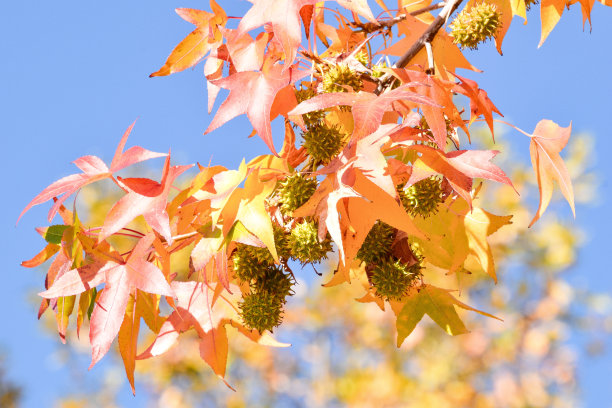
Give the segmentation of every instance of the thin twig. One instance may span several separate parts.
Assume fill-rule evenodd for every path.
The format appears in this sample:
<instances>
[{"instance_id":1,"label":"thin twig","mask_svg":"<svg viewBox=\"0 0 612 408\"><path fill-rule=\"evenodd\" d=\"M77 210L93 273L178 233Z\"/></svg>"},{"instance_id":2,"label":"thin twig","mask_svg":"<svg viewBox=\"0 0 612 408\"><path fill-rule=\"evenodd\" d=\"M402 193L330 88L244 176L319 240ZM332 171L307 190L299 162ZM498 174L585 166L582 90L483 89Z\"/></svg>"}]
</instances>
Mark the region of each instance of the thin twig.
<instances>
[{"instance_id":1,"label":"thin twig","mask_svg":"<svg viewBox=\"0 0 612 408\"><path fill-rule=\"evenodd\" d=\"M380 30L384 28L391 28L396 24L406 19L406 14L400 14L393 18L381 21L377 23L370 22L366 23L351 22L347 24L351 27L358 28L360 32L369 33L374 32ZM407 13L412 16L415 16L444 7L446 3L444 1Z\"/></svg>"}]
</instances>

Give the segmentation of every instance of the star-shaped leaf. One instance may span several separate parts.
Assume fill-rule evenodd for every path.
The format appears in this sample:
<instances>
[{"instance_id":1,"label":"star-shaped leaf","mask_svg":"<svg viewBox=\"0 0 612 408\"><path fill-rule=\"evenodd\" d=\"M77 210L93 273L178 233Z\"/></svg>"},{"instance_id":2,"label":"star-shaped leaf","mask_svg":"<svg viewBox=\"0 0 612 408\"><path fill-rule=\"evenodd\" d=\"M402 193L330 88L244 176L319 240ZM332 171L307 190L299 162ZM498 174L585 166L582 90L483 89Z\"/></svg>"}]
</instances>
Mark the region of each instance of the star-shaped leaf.
<instances>
[{"instance_id":1,"label":"star-shaped leaf","mask_svg":"<svg viewBox=\"0 0 612 408\"><path fill-rule=\"evenodd\" d=\"M49 289L38 294L42 297L49 299L79 294L104 283L105 286L93 309L90 326L90 343L92 347L92 360L90 368L94 365L105 355L120 329L124 316L130 295L134 293L135 289L139 289L145 292L174 297L175 295L162 272L154 265L146 259L152 244L155 238L154 234L150 233L138 241L127 260L117 259L117 261L96 262L68 271L58 278Z\"/></svg>"},{"instance_id":2,"label":"star-shaped leaf","mask_svg":"<svg viewBox=\"0 0 612 408\"><path fill-rule=\"evenodd\" d=\"M135 121L125 132L118 146L109 169L103 161L96 156L84 156L77 159L73 162L78 168L82 170L82 173L67 176L51 184L35 197L24 209L19 216L17 221L32 207L52 199L58 197L48 214L48 220L51 221L60 207L68 197L86 185L105 178L110 178L113 173L133 164L153 158L165 156L163 153L155 153L138 146L133 147L124 152L123 151L126 141L134 126Z\"/></svg>"},{"instance_id":3,"label":"star-shaped leaf","mask_svg":"<svg viewBox=\"0 0 612 408\"><path fill-rule=\"evenodd\" d=\"M170 155L168 155L165 163L161 184L148 179L120 179L123 185L129 192L115 203L107 215L104 225L99 235L98 240L102 241L124 227L137 216L142 215L150 226L166 239L168 243L172 242L171 233L168 214L166 210L167 200L172 184L177 177L192 166L170 166Z\"/></svg>"}]
</instances>

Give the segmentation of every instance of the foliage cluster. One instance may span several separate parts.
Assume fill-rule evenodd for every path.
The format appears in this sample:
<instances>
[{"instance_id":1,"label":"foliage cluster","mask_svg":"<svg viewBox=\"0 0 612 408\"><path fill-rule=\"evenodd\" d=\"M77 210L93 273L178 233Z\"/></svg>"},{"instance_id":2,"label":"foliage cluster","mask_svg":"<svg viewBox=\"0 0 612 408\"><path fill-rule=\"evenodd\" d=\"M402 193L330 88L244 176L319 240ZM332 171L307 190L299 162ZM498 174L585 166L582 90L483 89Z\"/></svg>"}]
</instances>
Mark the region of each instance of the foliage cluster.
<instances>
[{"instance_id":1,"label":"foliage cluster","mask_svg":"<svg viewBox=\"0 0 612 408\"><path fill-rule=\"evenodd\" d=\"M39 316L50 308L55 314L60 338L65 341L70 316L76 315L76 333L88 321L93 366L105 355L116 338L133 391L135 361L165 354L191 328L198 336L200 356L222 380L226 376L228 327L259 344L282 347L270 334L282 322L283 310L297 280L289 261L316 265L336 252L335 270L324 286L349 284L360 289L359 301L393 311L399 347L426 313L451 336L468 332L457 310L464 309L495 317L468 305L452 294L466 274L485 275L498 282L490 236L511 223L512 215L498 216L480 207L479 197L483 183L493 181L517 190L501 168L491 162L498 150L463 149L458 129L471 141L470 124L483 119L493 136L493 114L499 111L479 84L456 73L457 68L473 69L457 45L471 48L492 37L499 51L513 16L525 17L526 3L522 0L469 1L455 19L451 17L462 1L408 3L401 0L393 11L381 0L375 1L383 12L376 18L365 0L335 0L343 11L332 11L316 0L253 0L251 9L240 19L231 19L214 0L209 1L212 12L177 8L177 14L197 27L173 49L165 64L150 76L165 76L191 67L204 59L210 111L222 88L229 91L205 133L212 132L236 116L245 114L271 152L241 163L237 170L199 165L185 188L177 188L175 180L193 166L171 165L170 154L155 153L138 146L124 149L133 125L122 136L110 166L95 156L83 156L73 162L82 172L59 179L36 196L22 211L53 199L49 222L59 213L64 223L38 229L48 245L23 266L36 267L53 258L47 273ZM572 127L564 128L549 120L541 120L529 136L531 158L540 194L539 207L529 226L539 219L551 201L554 181L574 211L574 195L569 173L559 153L568 143ZM64 206L65 200L85 186L110 178L125 194L113 204L100 225L90 225ZM161 180L117 176L117 172L139 162L165 156ZM546 39L568 2L556 0L542 8L542 41ZM278 116L285 118L283 148L277 151L270 122ZM146 350L137 353L141 319L156 336ZM184 273L173 264L179 253L189 251L189 266ZM594 4L579 1L586 22ZM295 129L300 128L302 143L298 147ZM469 113L460 108L462 102L469 102ZM450 35L443 24L452 20ZM455 284L441 278L453 275Z\"/></svg>"}]
</instances>

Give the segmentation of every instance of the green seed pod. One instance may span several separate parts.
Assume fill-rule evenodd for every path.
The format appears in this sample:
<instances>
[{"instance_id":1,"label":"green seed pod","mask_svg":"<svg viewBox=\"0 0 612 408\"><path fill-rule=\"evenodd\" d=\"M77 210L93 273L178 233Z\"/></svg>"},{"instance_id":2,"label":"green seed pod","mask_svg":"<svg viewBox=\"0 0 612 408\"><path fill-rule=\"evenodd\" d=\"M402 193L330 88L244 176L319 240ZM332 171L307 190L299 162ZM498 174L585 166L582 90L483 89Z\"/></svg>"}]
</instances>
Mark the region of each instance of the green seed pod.
<instances>
[{"instance_id":1,"label":"green seed pod","mask_svg":"<svg viewBox=\"0 0 612 408\"><path fill-rule=\"evenodd\" d=\"M399 300L406 294L408 290L420 275L421 266L418 263L408 267L399 260L390 257L380 262L373 270L370 280L376 291L377 295L387 300Z\"/></svg>"},{"instance_id":2,"label":"green seed pod","mask_svg":"<svg viewBox=\"0 0 612 408\"><path fill-rule=\"evenodd\" d=\"M325 115L325 110L317 110L302 115L304 121L307 127L314 125L320 122L324 119ZM296 90L295 93L298 104L302 102L317 96L317 92L313 89L309 88L303 88L305 89Z\"/></svg>"},{"instance_id":3,"label":"green seed pod","mask_svg":"<svg viewBox=\"0 0 612 408\"><path fill-rule=\"evenodd\" d=\"M323 75L322 86L323 91L328 93L335 92L348 92L342 85L349 86L356 92L363 86L359 73L358 73L345 64L339 64L333 66Z\"/></svg>"},{"instance_id":4,"label":"green seed pod","mask_svg":"<svg viewBox=\"0 0 612 408\"><path fill-rule=\"evenodd\" d=\"M344 144L344 135L342 134L337 126L330 127L322 123L321 123L308 127L307 132L303 133L304 147L316 164L326 164L340 152Z\"/></svg>"},{"instance_id":5,"label":"green seed pod","mask_svg":"<svg viewBox=\"0 0 612 408\"><path fill-rule=\"evenodd\" d=\"M432 141L435 139L432 131L424 116L420 119L420 125L416 128L423 130L422 134L431 140L431 142L416 142L430 147L438 149L438 144ZM453 136L451 135L456 135L456 130L453 125L450 119L445 116L445 121L447 138Z\"/></svg>"},{"instance_id":6,"label":"green seed pod","mask_svg":"<svg viewBox=\"0 0 612 408\"><path fill-rule=\"evenodd\" d=\"M266 248L261 248L242 244L238 244L232 259L236 275L242 282L248 282L262 275L265 271L269 264L266 262L262 263L258 258L258 254L261 255L263 249L269 252Z\"/></svg>"},{"instance_id":7,"label":"green seed pod","mask_svg":"<svg viewBox=\"0 0 612 408\"><path fill-rule=\"evenodd\" d=\"M303 263L314 263L319 262L326 257L326 255L331 249L331 242L329 238L327 238L322 242L319 241L318 236L318 228L316 223L314 222L303 221L295 226L291 233L289 240L289 244L292 254L292 258L300 261Z\"/></svg>"},{"instance_id":8,"label":"green seed pod","mask_svg":"<svg viewBox=\"0 0 612 408\"><path fill-rule=\"evenodd\" d=\"M282 321L282 302L277 298L266 292L261 292L244 295L243 299L239 304L240 314L243 324L250 329L255 329L261 332L267 330L272 331L274 327L279 326Z\"/></svg>"},{"instance_id":9,"label":"green seed pod","mask_svg":"<svg viewBox=\"0 0 612 408\"><path fill-rule=\"evenodd\" d=\"M280 209L283 214L290 214L295 210L301 206L312 196L316 189L317 185L316 179L312 178L308 178L298 173L296 173L289 176L280 183L280 187L278 193Z\"/></svg>"},{"instance_id":10,"label":"green seed pod","mask_svg":"<svg viewBox=\"0 0 612 408\"><path fill-rule=\"evenodd\" d=\"M362 48L360 51L355 54L354 58L363 65L366 66L368 65L369 61L369 56L366 50Z\"/></svg>"},{"instance_id":11,"label":"green seed pod","mask_svg":"<svg viewBox=\"0 0 612 408\"><path fill-rule=\"evenodd\" d=\"M395 234L395 229L387 224L380 221L378 221L370 230L357 254L357 258L367 263L375 264L379 262L383 259L387 258L391 251L391 247Z\"/></svg>"},{"instance_id":12,"label":"green seed pod","mask_svg":"<svg viewBox=\"0 0 612 408\"><path fill-rule=\"evenodd\" d=\"M285 303L285 298L294 294L292 287L295 282L290 274L284 272L283 269L277 266L271 266L265 270L265 272L254 281L252 288L256 293L265 292L279 299L283 303Z\"/></svg>"},{"instance_id":13,"label":"green seed pod","mask_svg":"<svg viewBox=\"0 0 612 408\"><path fill-rule=\"evenodd\" d=\"M464 48L470 48L475 49L479 43L495 36L501 26L501 14L495 5L484 2L481 2L469 8L464 8L457 16L450 26L452 31L450 35L454 38L454 42Z\"/></svg>"},{"instance_id":14,"label":"green seed pod","mask_svg":"<svg viewBox=\"0 0 612 408\"><path fill-rule=\"evenodd\" d=\"M400 198L406 210L414 216L420 216L425 218L437 211L437 206L442 200L441 180L434 176L433 176L416 183L407 188L402 187L399 191Z\"/></svg>"}]
</instances>

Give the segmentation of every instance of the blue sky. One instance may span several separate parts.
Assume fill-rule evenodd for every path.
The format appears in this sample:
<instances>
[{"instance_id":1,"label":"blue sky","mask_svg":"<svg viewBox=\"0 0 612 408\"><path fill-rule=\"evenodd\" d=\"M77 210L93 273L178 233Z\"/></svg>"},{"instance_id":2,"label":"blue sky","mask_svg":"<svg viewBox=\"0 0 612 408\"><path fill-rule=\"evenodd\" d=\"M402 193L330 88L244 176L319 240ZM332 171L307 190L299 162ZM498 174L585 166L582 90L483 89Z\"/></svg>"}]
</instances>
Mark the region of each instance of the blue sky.
<instances>
[{"instance_id":1,"label":"blue sky","mask_svg":"<svg viewBox=\"0 0 612 408\"><path fill-rule=\"evenodd\" d=\"M242 157L251 157L266 151L260 139L245 139L250 130L244 118L233 120L211 135L202 135L211 118L206 111L206 93L201 66L170 77L148 79L148 75L159 68L174 45L192 29L172 12L175 7L209 8L207 1L156 2L137 0L126 2L93 2L81 1L39 2L25 0L5 3L0 18L0 79L0 129L5 155L0 165L6 187L0 210L4 238L2 247L3 283L0 288L0 308L5 316L0 334L0 351L7 353L9 375L25 387L24 407L47 406L49 399L71 389L69 369L57 367L48 356L58 348L58 339L43 333L29 298L44 285L42 271L20 268L19 263L35 254L43 245L33 228L46 223L47 206L34 207L15 228L16 218L28 201L52 181L76 171L70 162L81 155L95 154L109 161L122 133L134 119L139 118L128 144L163 152L172 149L175 163L211 162L236 167ZM504 43L504 57L499 56L490 43L468 57L484 74L465 74L478 81L509 121L530 132L541 118L549 118L566 127L571 119L575 132L587 132L595 136L598 161L592 164L600 176L599 206L577 208L577 224L587 231L588 243L580 252L578 268L581 282L599 291L612 293L612 277L609 271L609 241L612 161L605 158L611 150L609 100L612 90L609 69L612 64L608 32L612 19L612 9L595 4L592 32L583 30L579 7L566 14L539 50L539 14L531 12L528 26L515 19ZM612 405L611 357L606 358L581 362L580 371L587 406ZM231 14L238 15L248 8L249 2L232 0ZM528 140L515 131L517 149L527 155ZM86 369L85 361L79 368L86 376Z\"/></svg>"}]
</instances>

